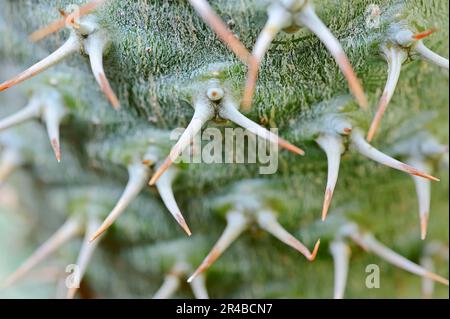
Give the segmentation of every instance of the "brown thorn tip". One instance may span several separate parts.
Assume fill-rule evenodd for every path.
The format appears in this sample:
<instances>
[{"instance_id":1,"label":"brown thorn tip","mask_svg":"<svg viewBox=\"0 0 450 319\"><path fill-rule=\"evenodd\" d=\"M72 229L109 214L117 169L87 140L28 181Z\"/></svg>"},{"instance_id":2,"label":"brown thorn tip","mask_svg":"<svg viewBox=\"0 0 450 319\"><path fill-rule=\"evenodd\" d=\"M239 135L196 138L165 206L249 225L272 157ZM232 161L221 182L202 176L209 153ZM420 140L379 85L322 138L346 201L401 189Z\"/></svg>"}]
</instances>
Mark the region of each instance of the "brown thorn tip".
<instances>
[{"instance_id":1,"label":"brown thorn tip","mask_svg":"<svg viewBox=\"0 0 450 319\"><path fill-rule=\"evenodd\" d=\"M120 102L111 87L104 73L100 73L99 76L102 90L107 97L110 102L115 110L119 110L120 108Z\"/></svg>"},{"instance_id":2,"label":"brown thorn tip","mask_svg":"<svg viewBox=\"0 0 450 319\"><path fill-rule=\"evenodd\" d=\"M429 214L428 212L424 214L420 217L421 233L421 239L424 240L425 240L427 232L427 227L429 218Z\"/></svg>"},{"instance_id":3,"label":"brown thorn tip","mask_svg":"<svg viewBox=\"0 0 450 319\"><path fill-rule=\"evenodd\" d=\"M413 38L416 40L420 40L427 37L433 33L437 31L437 28L432 28L430 29L425 31L414 35L413 34Z\"/></svg>"},{"instance_id":4,"label":"brown thorn tip","mask_svg":"<svg viewBox=\"0 0 450 319\"><path fill-rule=\"evenodd\" d=\"M37 75L46 70L52 66L60 62L64 59L69 55L79 50L81 45L80 41L77 36L71 35L63 45L49 55L38 62L34 64L13 78L4 82L0 86L0 91L2 91L32 78Z\"/></svg>"},{"instance_id":5,"label":"brown thorn tip","mask_svg":"<svg viewBox=\"0 0 450 319\"><path fill-rule=\"evenodd\" d=\"M18 80L17 77L11 80L6 81L1 84L0 85L0 92L1 92L9 88L14 86L18 83L20 82Z\"/></svg>"},{"instance_id":6,"label":"brown thorn tip","mask_svg":"<svg viewBox=\"0 0 450 319\"><path fill-rule=\"evenodd\" d=\"M318 239L315 245L311 255L308 259L310 261L314 261L317 255L320 244L320 239Z\"/></svg>"},{"instance_id":7,"label":"brown thorn tip","mask_svg":"<svg viewBox=\"0 0 450 319\"><path fill-rule=\"evenodd\" d=\"M61 156L60 147L58 141L56 139L52 139L51 143L53 150L55 154L57 160L59 164L61 160Z\"/></svg>"},{"instance_id":8,"label":"brown thorn tip","mask_svg":"<svg viewBox=\"0 0 450 319\"><path fill-rule=\"evenodd\" d=\"M306 153L303 150L287 141L281 138L278 138L278 142L281 147L286 149L287 150L302 156Z\"/></svg>"},{"instance_id":9,"label":"brown thorn tip","mask_svg":"<svg viewBox=\"0 0 450 319\"><path fill-rule=\"evenodd\" d=\"M94 234L89 241L91 244L94 241L104 233L111 225L111 223L107 220L105 220L101 226L99 228Z\"/></svg>"},{"instance_id":10,"label":"brown thorn tip","mask_svg":"<svg viewBox=\"0 0 450 319\"><path fill-rule=\"evenodd\" d=\"M325 195L322 212L322 221L325 221L328 211L329 207L330 206L333 194L333 190L329 189L327 189L325 193Z\"/></svg>"},{"instance_id":11,"label":"brown thorn tip","mask_svg":"<svg viewBox=\"0 0 450 319\"><path fill-rule=\"evenodd\" d=\"M103 224L94 234L89 241L91 244L94 241L105 232L108 227L105 227Z\"/></svg>"},{"instance_id":12,"label":"brown thorn tip","mask_svg":"<svg viewBox=\"0 0 450 319\"><path fill-rule=\"evenodd\" d=\"M177 221L179 224L181 226L188 236L191 236L192 234L192 233L186 222L182 216L179 218L177 218Z\"/></svg>"},{"instance_id":13,"label":"brown thorn tip","mask_svg":"<svg viewBox=\"0 0 450 319\"><path fill-rule=\"evenodd\" d=\"M207 257L202 263L196 271L188 278L187 282L190 283L199 275L205 271L214 261L217 257L216 258L212 257L212 254L216 255L218 255L217 252L212 251L211 253L212 253L211 255L207 256ZM215 259L213 260L209 260L213 258Z\"/></svg>"},{"instance_id":14,"label":"brown thorn tip","mask_svg":"<svg viewBox=\"0 0 450 319\"><path fill-rule=\"evenodd\" d=\"M406 164L403 164L404 169L409 173L413 175L428 179L434 181L439 181L441 180L437 178L426 173L420 171Z\"/></svg>"},{"instance_id":15,"label":"brown thorn tip","mask_svg":"<svg viewBox=\"0 0 450 319\"><path fill-rule=\"evenodd\" d=\"M448 279L442 277L433 273L429 272L428 272L424 275L428 278L445 285L448 286L449 286L449 282Z\"/></svg>"}]
</instances>

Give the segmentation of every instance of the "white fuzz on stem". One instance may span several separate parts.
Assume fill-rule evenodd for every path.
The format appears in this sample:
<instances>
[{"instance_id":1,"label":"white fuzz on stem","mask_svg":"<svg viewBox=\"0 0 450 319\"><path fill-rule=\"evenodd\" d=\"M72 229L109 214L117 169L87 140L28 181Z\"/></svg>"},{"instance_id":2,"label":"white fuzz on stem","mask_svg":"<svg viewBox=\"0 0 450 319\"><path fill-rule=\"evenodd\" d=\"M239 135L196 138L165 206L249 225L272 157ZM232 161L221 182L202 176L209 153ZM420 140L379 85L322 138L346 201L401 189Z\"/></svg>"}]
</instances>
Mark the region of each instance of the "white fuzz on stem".
<instances>
[{"instance_id":1,"label":"white fuzz on stem","mask_svg":"<svg viewBox=\"0 0 450 319\"><path fill-rule=\"evenodd\" d=\"M330 252L333 258L334 264L334 299L343 299L345 291L347 280L349 268L349 263L351 252L350 248L344 241L340 239L335 239L330 245Z\"/></svg>"},{"instance_id":2,"label":"white fuzz on stem","mask_svg":"<svg viewBox=\"0 0 450 319\"><path fill-rule=\"evenodd\" d=\"M315 259L320 243L320 238L316 243L312 252L298 240L283 228L278 222L275 215L269 211L262 211L258 213L257 218L258 225L265 230L284 243L290 246L305 256L309 261L313 261Z\"/></svg>"},{"instance_id":3,"label":"white fuzz on stem","mask_svg":"<svg viewBox=\"0 0 450 319\"><path fill-rule=\"evenodd\" d=\"M353 130L352 134L350 135L352 147L361 154L365 156L370 159L387 166L410 174L428 179L435 181L439 181L440 180L428 174L401 162L381 152L366 142L366 141L361 130L357 129L358 130Z\"/></svg>"},{"instance_id":4,"label":"white fuzz on stem","mask_svg":"<svg viewBox=\"0 0 450 319\"><path fill-rule=\"evenodd\" d=\"M320 147L324 150L327 156L328 166L328 173L327 182L324 201L322 211L322 220L325 221L327 214L332 198L337 181L339 172L341 155L344 150L343 142L341 137L337 135L327 134L323 134L317 138L316 141Z\"/></svg>"},{"instance_id":5,"label":"white fuzz on stem","mask_svg":"<svg viewBox=\"0 0 450 319\"><path fill-rule=\"evenodd\" d=\"M227 214L227 225L224 231L219 239L211 251L194 273L189 277L188 282L192 282L198 275L202 273L210 267L221 255L243 232L248 226L248 221L244 214L237 211L233 211Z\"/></svg>"},{"instance_id":6,"label":"white fuzz on stem","mask_svg":"<svg viewBox=\"0 0 450 319\"><path fill-rule=\"evenodd\" d=\"M204 21L216 34L219 38L243 63L247 63L250 53L245 47L235 36L221 19L214 11L206 0L188 0L197 13Z\"/></svg>"},{"instance_id":7,"label":"white fuzz on stem","mask_svg":"<svg viewBox=\"0 0 450 319\"><path fill-rule=\"evenodd\" d=\"M376 114L372 122L367 136L367 141L371 142L380 124L382 118L388 106L397 85L401 70L402 65L407 57L407 52L401 48L395 46L387 47L383 46L382 51L387 61L388 65L388 75L386 84L383 93L379 102Z\"/></svg>"},{"instance_id":8,"label":"white fuzz on stem","mask_svg":"<svg viewBox=\"0 0 450 319\"><path fill-rule=\"evenodd\" d=\"M80 220L76 218L71 218L65 222L63 226L43 244L11 275L7 278L2 286L5 288L10 286L26 275L32 269L58 249L64 244L73 238L79 235L82 231Z\"/></svg>"},{"instance_id":9,"label":"white fuzz on stem","mask_svg":"<svg viewBox=\"0 0 450 319\"><path fill-rule=\"evenodd\" d=\"M177 204L173 193L172 184L175 178L176 174L176 170L170 167L160 178L156 183L156 187L166 207L178 223L189 236L192 234Z\"/></svg>"},{"instance_id":10,"label":"white fuzz on stem","mask_svg":"<svg viewBox=\"0 0 450 319\"><path fill-rule=\"evenodd\" d=\"M359 80L356 75L340 43L331 32L324 24L316 14L311 4L306 4L299 12L296 17L299 25L303 25L311 31L321 40L335 60L348 82L350 90L356 99L361 108L366 109L368 104L365 94Z\"/></svg>"},{"instance_id":11,"label":"white fuzz on stem","mask_svg":"<svg viewBox=\"0 0 450 319\"><path fill-rule=\"evenodd\" d=\"M129 179L124 191L113 209L109 214L103 223L91 238L91 241L93 241L108 229L120 216L138 195L145 186L148 181L150 177L150 169L146 166L141 163L135 163L128 166Z\"/></svg>"},{"instance_id":12,"label":"white fuzz on stem","mask_svg":"<svg viewBox=\"0 0 450 319\"><path fill-rule=\"evenodd\" d=\"M39 62L35 64L25 71L21 73L12 79L0 84L0 91L2 91L31 78L58 63L68 56L80 50L81 46L80 40L78 36L74 33L72 33L67 41L63 45L50 55Z\"/></svg>"}]
</instances>

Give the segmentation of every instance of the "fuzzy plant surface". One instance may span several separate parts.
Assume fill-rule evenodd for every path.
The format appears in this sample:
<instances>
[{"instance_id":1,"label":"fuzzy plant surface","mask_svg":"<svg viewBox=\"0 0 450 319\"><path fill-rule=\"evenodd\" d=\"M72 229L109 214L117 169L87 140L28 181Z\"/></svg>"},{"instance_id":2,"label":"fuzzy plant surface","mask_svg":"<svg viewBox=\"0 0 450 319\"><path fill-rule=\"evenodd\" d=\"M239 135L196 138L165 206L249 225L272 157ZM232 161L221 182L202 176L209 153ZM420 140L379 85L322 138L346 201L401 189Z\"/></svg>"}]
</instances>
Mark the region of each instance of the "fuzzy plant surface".
<instances>
[{"instance_id":1,"label":"fuzzy plant surface","mask_svg":"<svg viewBox=\"0 0 450 319\"><path fill-rule=\"evenodd\" d=\"M237 56L211 26L198 9L205 1L169 0L108 0L75 20L68 15L88 0L2 0L0 4L0 82L7 81L73 39L78 46L73 53L39 74L0 93L0 275L1 297L160 298L448 298L448 248L449 210L448 149L449 114L448 69L425 58L418 46L423 45L443 57L448 57L449 3L444 0L317 0L313 1L212 0L208 3L227 29L251 52L274 6L309 22L306 8L311 8L341 44L368 100L365 109L344 75L327 46L314 31L304 25L285 26L275 36L260 64L255 93L250 108L241 107L241 113L261 127L278 129L279 136L305 151L300 157L290 145L279 149L276 173L260 175L258 163L174 163L152 187L147 185L177 141L170 134L176 128L186 128L201 106L217 111L203 128L227 128L243 126L221 108L241 105L253 56ZM389 70L402 67L395 92L370 144L365 139L383 94ZM19 265L64 224L56 251L39 253L46 256L30 269ZM39 41L30 41L30 34L62 18L69 22ZM334 192L327 186L328 171L336 162L341 156L339 176ZM64 287L73 272L72 264L81 268L82 279L79 290ZM92 236L113 209L117 215L108 229L93 241ZM10 125L1 120L27 106L32 112ZM94 65L96 51L102 40L109 43L100 53L103 58L104 75ZM396 170L379 163L380 153L373 157L374 149L411 166L388 161ZM325 221L321 220L324 203L333 194ZM9 275L19 268L24 273L12 283ZM128 182L127 200L116 205ZM430 206L427 210L428 190L431 186ZM198 274L190 284L187 280L193 273ZM174 207L172 191L180 212ZM441 181L427 181L435 176Z\"/></svg>"}]
</instances>

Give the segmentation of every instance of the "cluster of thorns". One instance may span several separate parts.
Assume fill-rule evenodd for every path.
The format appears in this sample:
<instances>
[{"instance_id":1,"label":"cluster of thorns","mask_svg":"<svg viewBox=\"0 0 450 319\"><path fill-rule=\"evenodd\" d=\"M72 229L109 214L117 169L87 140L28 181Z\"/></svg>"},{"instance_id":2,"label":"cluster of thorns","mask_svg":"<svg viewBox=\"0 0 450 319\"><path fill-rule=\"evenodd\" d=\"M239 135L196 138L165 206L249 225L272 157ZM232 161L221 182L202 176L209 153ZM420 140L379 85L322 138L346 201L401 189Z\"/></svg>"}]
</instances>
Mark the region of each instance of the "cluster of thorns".
<instances>
[{"instance_id":1,"label":"cluster of thorns","mask_svg":"<svg viewBox=\"0 0 450 319\"><path fill-rule=\"evenodd\" d=\"M310 0L274 0L267 9L268 19L251 52L244 46L215 12L206 0L188 0L197 13L219 38L248 68L247 78L241 102L236 102L226 88L217 81L211 81L204 94L193 99L194 114L190 123L170 152L168 158L162 159L151 148L143 160L128 164L129 182L119 201L103 223L94 218L84 222L77 218L71 219L6 281L6 285L10 285L68 240L84 231L86 237L77 264L81 265L83 274L96 244L96 239L106 231L125 210L147 183L156 186L167 208L187 234L191 232L175 201L172 189L175 172L171 165L191 144L193 139L210 120L218 117L232 122L298 155L304 155L304 151L244 116L239 110L249 111L255 93L259 71L265 55L276 36L284 30L301 27L308 29L320 39L336 62L347 81L351 92L362 109L368 109L368 103L363 89L340 43L316 14ZM401 162L378 150L368 143L373 139L396 87L402 65L412 52L435 64L448 69L448 60L428 49L421 41L435 30L414 34L411 30L399 28L393 31L380 49L389 66L387 82L367 136L359 128L355 128L346 120L334 125L315 140L326 153L328 160L328 176L322 212L322 221L326 218L338 177L341 156L344 151L343 138L348 137L352 149L379 163L413 175L418 190L421 222L421 238L425 238L429 214L429 180L439 180L431 175L425 164L413 157L409 165ZM106 78L103 66L103 57L111 43L108 32L101 28L95 16L90 14L108 0L95 0L69 15L60 10L62 18L44 28L33 33L30 37L34 43L66 26L72 30L68 40L50 55L10 80L0 84L1 92L40 73L74 53L81 52L88 56L95 79L113 107L119 111L120 102ZM20 111L0 121L0 131L36 117L41 118L47 127L48 134L58 162L61 158L59 132L59 124L68 113L60 94L55 90L46 90L32 96L28 105ZM448 285L448 280L434 274L400 256L382 245L371 237L364 236L354 227L347 227L340 238L347 237L352 239L362 247L409 271ZM211 252L188 280L191 284L196 277L202 274L248 226L249 218L240 211L232 211L227 216L227 228ZM260 213L256 219L260 227L303 254L309 260L314 260L319 247L320 239L316 243L312 252L284 229L269 210ZM341 275L336 283L340 287L334 296L343 296L342 278L346 278L346 263L343 257L348 255L346 246L340 241L331 248ZM12 168L16 158L12 156L8 163L5 159L0 166L0 182ZM440 144L421 155L448 153L448 148ZM174 289L179 283L172 276L162 291ZM204 291L198 296L207 296L201 284L194 284L193 291ZM77 289L69 289L68 296L73 297ZM167 291L157 293L157 296L168 295ZM151 165L155 169L152 176Z\"/></svg>"}]
</instances>

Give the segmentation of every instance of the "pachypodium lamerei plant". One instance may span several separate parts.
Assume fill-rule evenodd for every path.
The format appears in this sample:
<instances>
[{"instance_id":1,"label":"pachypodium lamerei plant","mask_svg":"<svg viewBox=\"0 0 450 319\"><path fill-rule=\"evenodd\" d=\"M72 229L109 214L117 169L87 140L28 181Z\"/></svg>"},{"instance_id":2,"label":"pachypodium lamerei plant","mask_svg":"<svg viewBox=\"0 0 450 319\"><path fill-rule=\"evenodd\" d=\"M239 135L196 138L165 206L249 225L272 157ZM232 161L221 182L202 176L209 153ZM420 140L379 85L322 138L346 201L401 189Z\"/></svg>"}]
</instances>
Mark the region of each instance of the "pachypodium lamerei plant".
<instances>
[{"instance_id":1,"label":"pachypodium lamerei plant","mask_svg":"<svg viewBox=\"0 0 450 319\"><path fill-rule=\"evenodd\" d=\"M325 0L179 0L94 0L8 1L2 1L0 13L0 126L0 193L7 183L20 194L21 209L39 223L28 228L25 249L40 247L6 278L0 278L0 296L21 284L31 284L36 267L55 259L76 267L72 274L61 272L66 284L64 297L190 297L203 298L232 297L349 298L448 297L448 213L448 58L448 5L447 1L359 0L340 2ZM277 168L272 174L261 174L256 163L237 161L234 152L230 160L192 162L189 155L205 153L201 143L212 138L203 133L212 128L227 133L230 128L246 129L248 139L243 152L251 152L250 136L256 136L276 150ZM378 290L366 286L367 265L380 269ZM220 147L216 158L227 157L227 149ZM0 251L1 262L14 252ZM51 160L48 139L58 162ZM220 146L227 141L220 133ZM186 128L174 138L177 128ZM413 212L419 210L419 223ZM72 243L81 237L81 244Z\"/></svg>"}]
</instances>

